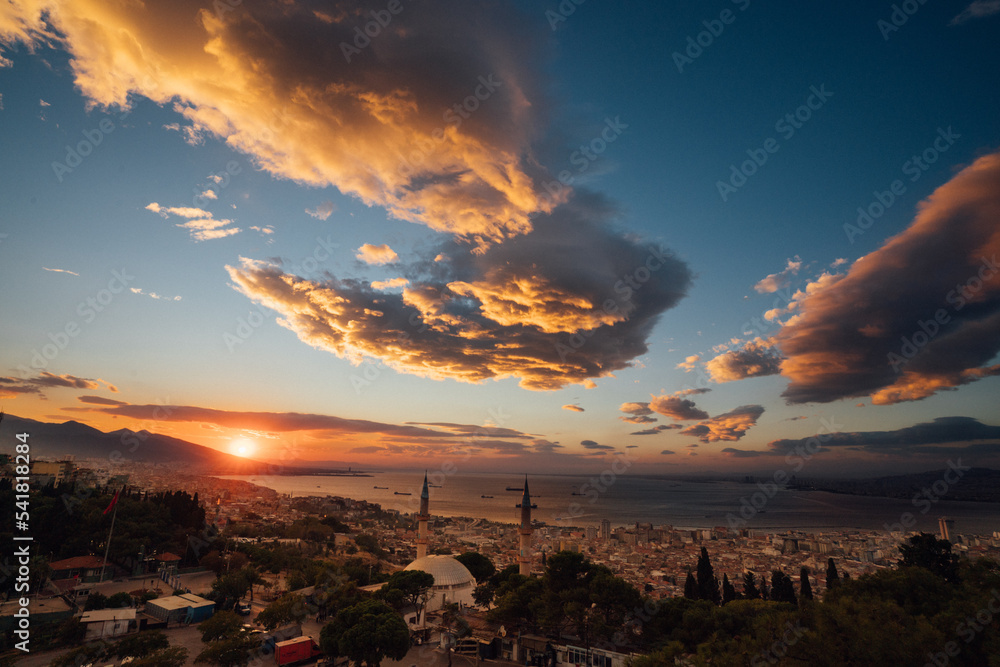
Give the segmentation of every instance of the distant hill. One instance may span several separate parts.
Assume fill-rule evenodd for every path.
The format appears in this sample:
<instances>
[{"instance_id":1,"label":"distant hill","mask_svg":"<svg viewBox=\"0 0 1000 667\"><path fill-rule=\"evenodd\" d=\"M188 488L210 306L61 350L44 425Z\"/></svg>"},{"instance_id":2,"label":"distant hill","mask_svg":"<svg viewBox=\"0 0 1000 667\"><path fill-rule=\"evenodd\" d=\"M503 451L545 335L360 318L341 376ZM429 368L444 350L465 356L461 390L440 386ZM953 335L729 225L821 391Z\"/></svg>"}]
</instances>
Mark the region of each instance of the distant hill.
<instances>
[{"instance_id":1,"label":"distant hill","mask_svg":"<svg viewBox=\"0 0 1000 667\"><path fill-rule=\"evenodd\" d=\"M962 472L962 476L955 481L957 473L952 470L946 478L946 470L929 471L920 473L856 480L801 480L793 486L802 489L811 489L859 495L909 499L928 490L937 498L937 494L933 488L936 481L940 491L943 480L954 479L954 484L948 484L946 493L940 498L950 500L988 502L1000 502L1000 470L985 468L973 468Z\"/></svg>"},{"instance_id":2,"label":"distant hill","mask_svg":"<svg viewBox=\"0 0 1000 667\"><path fill-rule=\"evenodd\" d=\"M125 428L107 433L78 422L48 423L6 414L0 424L0 451L12 453L16 433L29 432L33 458L62 458L70 455L78 459L98 459L155 464L172 464L189 468L197 474L278 474L269 470L269 465L259 461L235 456L176 438L143 431L135 432Z\"/></svg>"}]
</instances>

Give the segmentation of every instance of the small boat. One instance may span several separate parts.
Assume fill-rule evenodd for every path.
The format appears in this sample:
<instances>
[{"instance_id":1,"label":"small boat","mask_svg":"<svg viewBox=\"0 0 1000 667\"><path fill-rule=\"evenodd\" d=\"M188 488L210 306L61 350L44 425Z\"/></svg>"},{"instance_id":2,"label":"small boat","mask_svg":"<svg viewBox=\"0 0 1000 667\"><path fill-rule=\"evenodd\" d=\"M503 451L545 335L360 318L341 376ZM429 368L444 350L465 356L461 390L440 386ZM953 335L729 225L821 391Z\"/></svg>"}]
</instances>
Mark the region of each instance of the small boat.
<instances>
[{"instance_id":1,"label":"small boat","mask_svg":"<svg viewBox=\"0 0 1000 667\"><path fill-rule=\"evenodd\" d=\"M386 490L390 487L385 487L377 486L377 485L372 488L377 489L381 489Z\"/></svg>"},{"instance_id":2,"label":"small boat","mask_svg":"<svg viewBox=\"0 0 1000 667\"><path fill-rule=\"evenodd\" d=\"M440 485L428 484L428 487L431 488L442 488L442 485Z\"/></svg>"},{"instance_id":3,"label":"small boat","mask_svg":"<svg viewBox=\"0 0 1000 667\"><path fill-rule=\"evenodd\" d=\"M506 491L523 491L523 488L507 487L506 486Z\"/></svg>"},{"instance_id":4,"label":"small boat","mask_svg":"<svg viewBox=\"0 0 1000 667\"><path fill-rule=\"evenodd\" d=\"M572 492L571 495L574 496L583 496L587 494L576 492Z\"/></svg>"},{"instance_id":5,"label":"small boat","mask_svg":"<svg viewBox=\"0 0 1000 667\"><path fill-rule=\"evenodd\" d=\"M405 492L400 492L396 491L395 493L394 491L394 495L409 496L413 495L411 494L413 493Z\"/></svg>"},{"instance_id":6,"label":"small boat","mask_svg":"<svg viewBox=\"0 0 1000 667\"><path fill-rule=\"evenodd\" d=\"M494 497L490 495L481 495L481 498L486 499L491 499Z\"/></svg>"}]
</instances>

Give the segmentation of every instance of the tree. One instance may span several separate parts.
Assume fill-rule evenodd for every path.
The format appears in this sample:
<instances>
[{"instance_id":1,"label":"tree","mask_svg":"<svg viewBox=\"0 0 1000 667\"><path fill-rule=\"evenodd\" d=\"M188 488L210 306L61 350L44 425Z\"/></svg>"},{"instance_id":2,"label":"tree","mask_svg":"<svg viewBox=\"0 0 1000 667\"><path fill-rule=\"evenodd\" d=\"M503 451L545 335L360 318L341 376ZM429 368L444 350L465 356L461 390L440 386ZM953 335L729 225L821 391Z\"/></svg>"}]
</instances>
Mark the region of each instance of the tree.
<instances>
[{"instance_id":1,"label":"tree","mask_svg":"<svg viewBox=\"0 0 1000 667\"><path fill-rule=\"evenodd\" d=\"M93 592L88 597L83 611L100 610L107 607L108 597L99 592Z\"/></svg>"},{"instance_id":2,"label":"tree","mask_svg":"<svg viewBox=\"0 0 1000 667\"><path fill-rule=\"evenodd\" d=\"M901 566L909 566L922 567L935 573L951 583L958 583L958 556L952 553L952 546L949 541L936 538L933 534L921 533L908 539L908 543L900 546L900 552L903 558L897 563Z\"/></svg>"},{"instance_id":3,"label":"tree","mask_svg":"<svg viewBox=\"0 0 1000 667\"><path fill-rule=\"evenodd\" d=\"M840 582L840 578L833 558L828 558L826 574L826 586L827 590L833 590Z\"/></svg>"},{"instance_id":4,"label":"tree","mask_svg":"<svg viewBox=\"0 0 1000 667\"><path fill-rule=\"evenodd\" d=\"M797 604L797 599L794 590L794 586L790 577L780 570L772 570L771 587L771 600L781 602L788 602L793 604Z\"/></svg>"},{"instance_id":5,"label":"tree","mask_svg":"<svg viewBox=\"0 0 1000 667\"><path fill-rule=\"evenodd\" d=\"M234 611L220 611L204 621L200 623L197 627L202 636L202 642L208 642L231 636L239 632L242 627L242 620Z\"/></svg>"},{"instance_id":6,"label":"tree","mask_svg":"<svg viewBox=\"0 0 1000 667\"><path fill-rule=\"evenodd\" d=\"M813 595L809 578L810 571L808 567L803 566L800 571L800 595L802 599L809 600L813 600Z\"/></svg>"},{"instance_id":7,"label":"tree","mask_svg":"<svg viewBox=\"0 0 1000 667\"><path fill-rule=\"evenodd\" d=\"M354 540L357 548L370 553L378 557L385 555L379 544L377 539L374 535L363 533L356 536Z\"/></svg>"},{"instance_id":8,"label":"tree","mask_svg":"<svg viewBox=\"0 0 1000 667\"><path fill-rule=\"evenodd\" d=\"M408 605L416 607L421 599L434 584L434 576L428 573L420 570L402 570L392 574L379 592L379 596L390 604L397 608Z\"/></svg>"},{"instance_id":9,"label":"tree","mask_svg":"<svg viewBox=\"0 0 1000 667\"><path fill-rule=\"evenodd\" d=\"M131 667L182 667L186 664L188 653L187 648L176 646L164 649L133 661L129 663Z\"/></svg>"},{"instance_id":10,"label":"tree","mask_svg":"<svg viewBox=\"0 0 1000 667\"><path fill-rule=\"evenodd\" d=\"M473 597L477 605L485 608L490 606L493 603L495 595L499 587L511 577L519 574L519 566L516 564L512 564L488 578L486 582L482 583L475 588L473 592Z\"/></svg>"},{"instance_id":11,"label":"tree","mask_svg":"<svg viewBox=\"0 0 1000 667\"><path fill-rule=\"evenodd\" d=\"M245 667L250 662L251 656L260 646L262 641L259 635L241 632L235 635L209 642L205 649L195 658L195 663L210 663L225 667Z\"/></svg>"},{"instance_id":12,"label":"tree","mask_svg":"<svg viewBox=\"0 0 1000 667\"><path fill-rule=\"evenodd\" d=\"M368 600L342 610L321 630L320 645L324 653L331 657L346 657L357 664L369 667L378 667L384 658L400 660L405 656L410 646L409 630L401 617L386 603L376 600Z\"/></svg>"},{"instance_id":13,"label":"tree","mask_svg":"<svg viewBox=\"0 0 1000 667\"><path fill-rule=\"evenodd\" d=\"M169 648L170 644L169 640L163 632L157 631L147 631L127 636L117 642L114 649L116 655L120 658L131 656L135 658L143 658L162 650Z\"/></svg>"},{"instance_id":14,"label":"tree","mask_svg":"<svg viewBox=\"0 0 1000 667\"><path fill-rule=\"evenodd\" d=\"M262 625L266 631L270 631L287 624L294 623L301 623L307 616L306 600L303 595L296 593L289 593L282 596L270 604L257 615L256 621Z\"/></svg>"},{"instance_id":15,"label":"tree","mask_svg":"<svg viewBox=\"0 0 1000 667\"><path fill-rule=\"evenodd\" d=\"M722 585L722 605L726 604L736 599L736 593L735 589L730 582L727 574L724 574Z\"/></svg>"},{"instance_id":16,"label":"tree","mask_svg":"<svg viewBox=\"0 0 1000 667\"><path fill-rule=\"evenodd\" d=\"M751 572L745 572L743 578L743 598L750 600L762 598L761 593L756 584L756 576Z\"/></svg>"},{"instance_id":17,"label":"tree","mask_svg":"<svg viewBox=\"0 0 1000 667\"><path fill-rule=\"evenodd\" d=\"M697 581L700 599L710 600L717 605L721 603L721 596L718 578L715 576L706 547L702 547L697 566Z\"/></svg>"},{"instance_id":18,"label":"tree","mask_svg":"<svg viewBox=\"0 0 1000 667\"><path fill-rule=\"evenodd\" d=\"M106 604L107 608L124 608L131 607L133 603L133 599L132 595L126 592L119 592L108 597Z\"/></svg>"},{"instance_id":19,"label":"tree","mask_svg":"<svg viewBox=\"0 0 1000 667\"><path fill-rule=\"evenodd\" d=\"M688 599L695 600L699 599L700 596L697 582L694 576L689 569L687 572L684 588L684 597Z\"/></svg>"},{"instance_id":20,"label":"tree","mask_svg":"<svg viewBox=\"0 0 1000 667\"><path fill-rule=\"evenodd\" d=\"M496 568L489 558L477 552L465 552L455 557L455 559L464 565L470 572L476 580L477 584L481 584L497 573Z\"/></svg>"}]
</instances>

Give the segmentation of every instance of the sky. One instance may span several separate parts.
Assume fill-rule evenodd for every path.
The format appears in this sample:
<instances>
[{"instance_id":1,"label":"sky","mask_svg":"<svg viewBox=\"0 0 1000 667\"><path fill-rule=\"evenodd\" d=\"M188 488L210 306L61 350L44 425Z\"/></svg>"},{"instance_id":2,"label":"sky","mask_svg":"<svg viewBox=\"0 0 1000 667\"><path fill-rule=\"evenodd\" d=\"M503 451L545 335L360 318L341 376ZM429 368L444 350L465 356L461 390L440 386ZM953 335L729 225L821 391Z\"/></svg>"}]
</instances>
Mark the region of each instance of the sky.
<instances>
[{"instance_id":1,"label":"sky","mask_svg":"<svg viewBox=\"0 0 1000 667\"><path fill-rule=\"evenodd\" d=\"M143 428L263 461L337 461L365 467L598 473L625 456L633 470L652 474L793 472L808 477L897 474L962 465L1000 466L1000 246L999 1L855 3L779 7L750 0L707 2L388 2L11 0L0 7L0 337L0 404L7 413L44 421L76 420L104 430Z\"/></svg>"}]
</instances>

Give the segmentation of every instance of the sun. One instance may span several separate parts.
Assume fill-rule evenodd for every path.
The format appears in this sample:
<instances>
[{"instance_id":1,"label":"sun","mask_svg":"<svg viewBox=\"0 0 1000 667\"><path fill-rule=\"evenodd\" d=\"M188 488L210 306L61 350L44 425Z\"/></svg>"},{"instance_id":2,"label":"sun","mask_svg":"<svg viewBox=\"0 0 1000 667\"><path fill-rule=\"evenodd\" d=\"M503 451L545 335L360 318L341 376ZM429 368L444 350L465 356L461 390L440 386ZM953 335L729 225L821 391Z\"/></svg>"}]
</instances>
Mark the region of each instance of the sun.
<instances>
[{"instance_id":1,"label":"sun","mask_svg":"<svg viewBox=\"0 0 1000 667\"><path fill-rule=\"evenodd\" d=\"M248 457L252 455L256 448L256 444L253 440L246 438L239 438L232 441L230 446L231 452L235 455L242 457Z\"/></svg>"}]
</instances>

